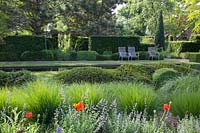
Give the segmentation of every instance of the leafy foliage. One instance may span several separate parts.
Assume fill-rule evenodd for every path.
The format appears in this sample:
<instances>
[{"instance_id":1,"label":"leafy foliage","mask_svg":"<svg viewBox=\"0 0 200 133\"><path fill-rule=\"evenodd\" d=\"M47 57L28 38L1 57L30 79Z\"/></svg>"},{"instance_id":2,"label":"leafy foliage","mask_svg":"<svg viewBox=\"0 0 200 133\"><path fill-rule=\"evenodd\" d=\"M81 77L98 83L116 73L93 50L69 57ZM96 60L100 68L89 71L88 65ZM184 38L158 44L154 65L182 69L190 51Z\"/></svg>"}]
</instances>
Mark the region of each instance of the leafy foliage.
<instances>
[{"instance_id":1,"label":"leafy foliage","mask_svg":"<svg viewBox=\"0 0 200 133\"><path fill-rule=\"evenodd\" d=\"M200 48L200 47L199 43L195 42L185 41L172 41L168 43L168 49L170 52L174 52L179 55L181 51L182 52L199 52Z\"/></svg>"}]
</instances>

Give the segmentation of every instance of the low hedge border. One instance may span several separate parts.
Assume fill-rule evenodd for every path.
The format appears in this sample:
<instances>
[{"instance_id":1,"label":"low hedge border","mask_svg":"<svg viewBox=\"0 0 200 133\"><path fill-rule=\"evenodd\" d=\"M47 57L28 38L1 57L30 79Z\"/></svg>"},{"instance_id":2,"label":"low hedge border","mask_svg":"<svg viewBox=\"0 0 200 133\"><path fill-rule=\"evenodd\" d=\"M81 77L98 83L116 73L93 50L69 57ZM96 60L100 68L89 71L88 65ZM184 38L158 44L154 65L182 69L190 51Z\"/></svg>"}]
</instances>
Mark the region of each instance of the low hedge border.
<instances>
[{"instance_id":1,"label":"low hedge border","mask_svg":"<svg viewBox=\"0 0 200 133\"><path fill-rule=\"evenodd\" d=\"M184 52L186 53L181 53L180 56L181 58L185 58L190 60L192 62L199 62L200 64L200 52Z\"/></svg>"}]
</instances>

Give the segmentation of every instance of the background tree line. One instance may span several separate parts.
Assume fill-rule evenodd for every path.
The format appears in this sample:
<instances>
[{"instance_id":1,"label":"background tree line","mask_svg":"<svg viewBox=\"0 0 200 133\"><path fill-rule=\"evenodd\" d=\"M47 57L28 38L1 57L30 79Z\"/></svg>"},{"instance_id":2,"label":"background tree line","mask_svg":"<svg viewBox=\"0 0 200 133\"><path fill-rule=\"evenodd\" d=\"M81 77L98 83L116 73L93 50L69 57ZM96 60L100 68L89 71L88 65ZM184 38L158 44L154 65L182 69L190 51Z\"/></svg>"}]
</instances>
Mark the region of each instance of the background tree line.
<instances>
[{"instance_id":1,"label":"background tree line","mask_svg":"<svg viewBox=\"0 0 200 133\"><path fill-rule=\"evenodd\" d=\"M86 36L95 35L156 35L159 21L161 11L162 13L164 25L165 35L171 35L175 37L185 34L190 34L190 32L200 33L200 5L198 0L53 0L0 0L0 34L25 34L42 35L49 24L52 32L61 33L69 33ZM119 5L123 5L122 8L118 9Z\"/></svg>"}]
</instances>

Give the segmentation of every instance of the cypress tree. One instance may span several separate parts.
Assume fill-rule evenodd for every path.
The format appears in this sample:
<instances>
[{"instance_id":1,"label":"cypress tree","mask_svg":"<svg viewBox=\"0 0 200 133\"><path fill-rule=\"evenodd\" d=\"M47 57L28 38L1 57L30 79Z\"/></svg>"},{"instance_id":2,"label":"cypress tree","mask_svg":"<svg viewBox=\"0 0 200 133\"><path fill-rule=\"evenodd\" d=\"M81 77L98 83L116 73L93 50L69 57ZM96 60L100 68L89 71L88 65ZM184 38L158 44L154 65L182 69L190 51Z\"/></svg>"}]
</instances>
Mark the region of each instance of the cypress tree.
<instances>
[{"instance_id":1,"label":"cypress tree","mask_svg":"<svg viewBox=\"0 0 200 133\"><path fill-rule=\"evenodd\" d=\"M163 18L162 11L161 9L159 16L157 24L157 27L155 37L155 42L156 46L161 47L163 47L164 49L165 45L165 40L164 33L164 29Z\"/></svg>"}]
</instances>

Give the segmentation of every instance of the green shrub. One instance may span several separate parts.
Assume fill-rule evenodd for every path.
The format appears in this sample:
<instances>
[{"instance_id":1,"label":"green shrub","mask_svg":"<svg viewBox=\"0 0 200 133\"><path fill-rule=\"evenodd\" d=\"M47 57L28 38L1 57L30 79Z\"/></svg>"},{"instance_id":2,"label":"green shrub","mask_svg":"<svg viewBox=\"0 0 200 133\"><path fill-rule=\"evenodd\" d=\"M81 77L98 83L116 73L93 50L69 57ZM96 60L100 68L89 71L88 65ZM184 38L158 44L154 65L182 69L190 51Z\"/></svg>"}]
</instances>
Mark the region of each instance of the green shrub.
<instances>
[{"instance_id":1,"label":"green shrub","mask_svg":"<svg viewBox=\"0 0 200 133\"><path fill-rule=\"evenodd\" d=\"M200 52L184 52L186 53L182 53L181 52L180 57L188 59L192 62L199 62L200 64Z\"/></svg>"},{"instance_id":2,"label":"green shrub","mask_svg":"<svg viewBox=\"0 0 200 133\"><path fill-rule=\"evenodd\" d=\"M190 73L194 73L198 74L199 72L199 71L192 69L190 64L184 63L177 64L169 63L160 63L156 64L152 64L151 66L155 68L155 69L166 68L172 68L177 71L181 74L186 75Z\"/></svg>"},{"instance_id":3,"label":"green shrub","mask_svg":"<svg viewBox=\"0 0 200 133\"><path fill-rule=\"evenodd\" d=\"M9 73L5 72L0 70L0 86L4 86L8 84L9 80Z\"/></svg>"},{"instance_id":4,"label":"green shrub","mask_svg":"<svg viewBox=\"0 0 200 133\"><path fill-rule=\"evenodd\" d=\"M139 54L139 59L142 60L149 60L149 56L148 52L142 51L140 51Z\"/></svg>"},{"instance_id":5,"label":"green shrub","mask_svg":"<svg viewBox=\"0 0 200 133\"><path fill-rule=\"evenodd\" d=\"M66 52L67 58L68 59L73 61L77 60L77 52L71 50L67 50Z\"/></svg>"},{"instance_id":6,"label":"green shrub","mask_svg":"<svg viewBox=\"0 0 200 133\"><path fill-rule=\"evenodd\" d=\"M96 60L101 60L99 61L107 60L111 60L112 59L112 55L103 55L105 54L101 55L97 53L96 56Z\"/></svg>"},{"instance_id":7,"label":"green shrub","mask_svg":"<svg viewBox=\"0 0 200 133\"><path fill-rule=\"evenodd\" d=\"M111 56L111 60L118 60L119 58L119 54L117 53L113 53Z\"/></svg>"},{"instance_id":8,"label":"green shrub","mask_svg":"<svg viewBox=\"0 0 200 133\"><path fill-rule=\"evenodd\" d=\"M97 82L99 83L104 82L109 82L113 80L113 76L112 73L111 73L106 70L100 68L92 67L85 67L83 68L74 68L70 70L62 71L64 72L58 72L60 73L56 75L55 78L56 79L64 83L73 83L90 82L92 83Z\"/></svg>"},{"instance_id":9,"label":"green shrub","mask_svg":"<svg viewBox=\"0 0 200 133\"><path fill-rule=\"evenodd\" d=\"M96 60L102 60L100 61L107 60L118 60L119 58L119 57L118 53L108 54L98 54L97 52L96 56Z\"/></svg>"},{"instance_id":10,"label":"green shrub","mask_svg":"<svg viewBox=\"0 0 200 133\"><path fill-rule=\"evenodd\" d=\"M0 71L0 86L6 86L17 85L21 85L27 82L29 82L35 79L35 76L30 73L32 72L26 71L10 72L8 72Z\"/></svg>"},{"instance_id":11,"label":"green shrub","mask_svg":"<svg viewBox=\"0 0 200 133\"><path fill-rule=\"evenodd\" d=\"M191 35L189 40L193 42L200 42L200 34L193 34Z\"/></svg>"},{"instance_id":12,"label":"green shrub","mask_svg":"<svg viewBox=\"0 0 200 133\"><path fill-rule=\"evenodd\" d=\"M104 50L103 55L112 55L112 51L105 51Z\"/></svg>"},{"instance_id":13,"label":"green shrub","mask_svg":"<svg viewBox=\"0 0 200 133\"><path fill-rule=\"evenodd\" d=\"M96 52L94 51L78 51L77 54L77 60L96 60Z\"/></svg>"},{"instance_id":14,"label":"green shrub","mask_svg":"<svg viewBox=\"0 0 200 133\"><path fill-rule=\"evenodd\" d=\"M52 50L53 56L55 61L56 60L61 61L70 60L70 56L67 54L65 54L67 53L61 50L57 49L58 50Z\"/></svg>"},{"instance_id":15,"label":"green shrub","mask_svg":"<svg viewBox=\"0 0 200 133\"><path fill-rule=\"evenodd\" d=\"M114 73L117 79L120 80L125 81L123 80L128 81L141 81L149 83L151 82L151 77L148 72L144 67L141 66L143 65L123 65L119 67L115 70L115 72Z\"/></svg>"},{"instance_id":16,"label":"green shrub","mask_svg":"<svg viewBox=\"0 0 200 133\"><path fill-rule=\"evenodd\" d=\"M172 42L168 42L168 49L170 52L174 52L178 54L181 52L199 52L200 48L200 44L195 42L183 41L170 41Z\"/></svg>"},{"instance_id":17,"label":"green shrub","mask_svg":"<svg viewBox=\"0 0 200 133\"><path fill-rule=\"evenodd\" d=\"M139 37L125 37L109 36L110 37L106 36L92 36L88 39L90 39L90 43L89 44L90 50L92 50L98 52L100 54L101 54L105 51L112 51L114 53L118 52L118 47L125 46L123 47L133 46L137 48L135 49L138 49L140 44L139 39Z\"/></svg>"},{"instance_id":18,"label":"green shrub","mask_svg":"<svg viewBox=\"0 0 200 133\"><path fill-rule=\"evenodd\" d=\"M155 86L158 87L162 86L167 80L174 78L178 76L178 72L175 70L171 68L162 68L157 70L156 70L152 76L153 80Z\"/></svg>"},{"instance_id":19,"label":"green shrub","mask_svg":"<svg viewBox=\"0 0 200 133\"><path fill-rule=\"evenodd\" d=\"M41 51L26 51L22 53L20 59L23 60L27 61L32 60L37 60L35 61L42 60L53 60L54 59L54 55L52 51L50 50L43 50Z\"/></svg>"},{"instance_id":20,"label":"green shrub","mask_svg":"<svg viewBox=\"0 0 200 133\"><path fill-rule=\"evenodd\" d=\"M190 116L188 115L199 116L200 114L200 109L199 111L200 105L199 100L200 102L200 97L199 92L185 92L187 93L182 92L182 93L177 94L172 97L171 111L173 114L173 115L181 117L179 118L184 118L186 114L187 115Z\"/></svg>"}]
</instances>

